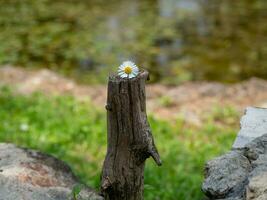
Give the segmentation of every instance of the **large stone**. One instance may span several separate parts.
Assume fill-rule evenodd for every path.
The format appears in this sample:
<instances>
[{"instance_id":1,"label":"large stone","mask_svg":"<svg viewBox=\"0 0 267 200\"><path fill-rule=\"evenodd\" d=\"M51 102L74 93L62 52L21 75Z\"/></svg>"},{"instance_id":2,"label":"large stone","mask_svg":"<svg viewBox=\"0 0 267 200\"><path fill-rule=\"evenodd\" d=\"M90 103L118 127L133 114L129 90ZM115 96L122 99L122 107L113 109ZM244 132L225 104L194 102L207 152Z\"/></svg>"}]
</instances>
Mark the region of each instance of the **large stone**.
<instances>
[{"instance_id":1,"label":"large stone","mask_svg":"<svg viewBox=\"0 0 267 200\"><path fill-rule=\"evenodd\" d=\"M206 165L205 170L205 174L206 178L202 186L203 191L205 192L207 196L212 197L223 198L230 197L239 198L243 196L244 194L243 188L247 181L247 175L249 172L251 167L248 159L239 152L235 151L232 151L222 156L210 161Z\"/></svg>"},{"instance_id":2,"label":"large stone","mask_svg":"<svg viewBox=\"0 0 267 200\"><path fill-rule=\"evenodd\" d=\"M72 197L72 191L75 185L79 184L79 182L70 169L65 163L53 157L34 150L19 148L11 144L0 143L0 200L70 200ZM78 196L78 199L89 200L99 200L104 199L91 189L84 185L83 185L81 191Z\"/></svg>"},{"instance_id":3,"label":"large stone","mask_svg":"<svg viewBox=\"0 0 267 200\"><path fill-rule=\"evenodd\" d=\"M245 112L245 115L242 117L241 122L241 128L235 141L233 145L233 148L243 148L243 147L254 139L261 136L265 134L267 134L267 109L264 108L248 107Z\"/></svg>"},{"instance_id":4,"label":"large stone","mask_svg":"<svg viewBox=\"0 0 267 200\"><path fill-rule=\"evenodd\" d=\"M214 159L206 164L205 177L202 187L203 192L212 200L263 200L267 200L267 109L257 108L247 108L245 116L242 117L241 124L241 129L231 151L224 155Z\"/></svg>"},{"instance_id":5,"label":"large stone","mask_svg":"<svg viewBox=\"0 0 267 200\"><path fill-rule=\"evenodd\" d=\"M247 200L267 200L267 134L257 139L256 139L247 145L246 145L244 153L250 161L251 162L252 170L249 175L249 183L247 187Z\"/></svg>"},{"instance_id":6,"label":"large stone","mask_svg":"<svg viewBox=\"0 0 267 200\"><path fill-rule=\"evenodd\" d=\"M259 176L255 176L250 179L249 184L247 188L247 200L267 200L267 171L263 173L258 175Z\"/></svg>"},{"instance_id":7,"label":"large stone","mask_svg":"<svg viewBox=\"0 0 267 200\"><path fill-rule=\"evenodd\" d=\"M228 153L222 156L210 161L206 164L206 170L205 179L202 188L203 192L212 200L232 200L236 199L241 200L267 200L267 134L262 136L255 139L240 149L234 149Z\"/></svg>"}]
</instances>

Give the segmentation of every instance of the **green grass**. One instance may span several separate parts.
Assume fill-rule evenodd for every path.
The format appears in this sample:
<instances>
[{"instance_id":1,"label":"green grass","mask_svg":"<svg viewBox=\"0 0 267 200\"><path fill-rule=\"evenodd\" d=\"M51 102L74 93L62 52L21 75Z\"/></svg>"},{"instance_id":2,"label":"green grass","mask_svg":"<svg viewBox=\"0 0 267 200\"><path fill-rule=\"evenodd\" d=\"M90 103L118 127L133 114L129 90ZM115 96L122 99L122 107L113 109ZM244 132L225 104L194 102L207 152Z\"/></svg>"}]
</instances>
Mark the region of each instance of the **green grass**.
<instances>
[{"instance_id":1,"label":"green grass","mask_svg":"<svg viewBox=\"0 0 267 200\"><path fill-rule=\"evenodd\" d=\"M82 102L68 96L61 96L47 97L41 94L34 94L29 96L15 95L9 89L5 88L0 91L0 142L9 142L14 143L20 146L38 149L45 152L53 155L67 162L72 168L77 176L85 183L94 188L99 188L100 176L101 169L106 150L106 118L104 108L98 109L91 105L90 100ZM190 126L182 119L172 122L157 120L151 116L149 118L155 140L163 162L163 167L157 167L154 163L152 159L148 159L145 171L145 200L160 199L198 200L204 198L200 188L203 178L203 169L206 161L216 156L229 150L238 128L238 114L232 108L215 108L213 113L206 118L205 126L199 127Z\"/></svg>"}]
</instances>

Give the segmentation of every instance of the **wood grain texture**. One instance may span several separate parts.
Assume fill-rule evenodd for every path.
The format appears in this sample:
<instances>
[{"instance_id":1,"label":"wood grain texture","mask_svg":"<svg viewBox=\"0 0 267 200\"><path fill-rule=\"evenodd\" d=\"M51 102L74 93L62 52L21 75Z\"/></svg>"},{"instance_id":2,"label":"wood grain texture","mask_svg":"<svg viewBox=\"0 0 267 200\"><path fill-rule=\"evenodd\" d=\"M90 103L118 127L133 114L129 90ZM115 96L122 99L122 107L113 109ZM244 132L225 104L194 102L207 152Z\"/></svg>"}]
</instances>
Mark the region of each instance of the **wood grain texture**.
<instances>
[{"instance_id":1,"label":"wood grain texture","mask_svg":"<svg viewBox=\"0 0 267 200\"><path fill-rule=\"evenodd\" d=\"M107 111L108 144L106 157L103 166L101 178L101 192L107 200L143 200L143 185L145 161L150 156L154 159L157 165L161 165L161 161L155 145L149 124L147 118L146 107L145 83L148 78L148 72L142 71L137 77L130 79L123 79L117 76L110 76L108 84L108 94L106 107Z\"/></svg>"}]
</instances>

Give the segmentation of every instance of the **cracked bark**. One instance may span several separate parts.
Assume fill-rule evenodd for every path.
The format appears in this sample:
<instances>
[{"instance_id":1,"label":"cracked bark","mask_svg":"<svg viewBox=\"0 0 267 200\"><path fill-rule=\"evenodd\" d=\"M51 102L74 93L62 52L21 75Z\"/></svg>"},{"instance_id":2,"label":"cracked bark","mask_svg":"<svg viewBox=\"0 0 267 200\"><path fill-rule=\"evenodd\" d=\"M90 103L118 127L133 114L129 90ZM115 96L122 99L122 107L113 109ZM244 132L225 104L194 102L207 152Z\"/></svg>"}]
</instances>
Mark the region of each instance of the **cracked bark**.
<instances>
[{"instance_id":1,"label":"cracked bark","mask_svg":"<svg viewBox=\"0 0 267 200\"><path fill-rule=\"evenodd\" d=\"M145 83L148 78L148 72L142 72L136 77L132 79L123 79L117 76L110 76L108 84L108 94L106 107L107 111L108 144L106 157L103 166L101 178L101 192L106 200L143 200L144 178L144 174L145 160L150 156L153 158L157 165L161 165L161 161L155 145L149 124L147 119L146 110Z\"/></svg>"}]
</instances>

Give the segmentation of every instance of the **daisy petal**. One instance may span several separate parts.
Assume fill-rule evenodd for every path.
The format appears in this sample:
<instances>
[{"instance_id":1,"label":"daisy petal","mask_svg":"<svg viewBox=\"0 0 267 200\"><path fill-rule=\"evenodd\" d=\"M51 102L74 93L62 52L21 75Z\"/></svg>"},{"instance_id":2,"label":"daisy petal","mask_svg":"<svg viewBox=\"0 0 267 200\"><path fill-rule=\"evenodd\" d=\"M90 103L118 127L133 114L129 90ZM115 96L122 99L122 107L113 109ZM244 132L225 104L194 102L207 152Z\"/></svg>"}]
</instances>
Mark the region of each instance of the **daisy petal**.
<instances>
[{"instance_id":1,"label":"daisy petal","mask_svg":"<svg viewBox=\"0 0 267 200\"><path fill-rule=\"evenodd\" d=\"M118 75L122 78L133 78L137 76L139 72L139 70L137 66L131 61L124 61L118 68Z\"/></svg>"}]
</instances>

